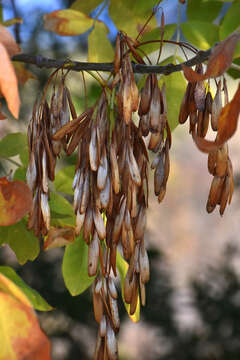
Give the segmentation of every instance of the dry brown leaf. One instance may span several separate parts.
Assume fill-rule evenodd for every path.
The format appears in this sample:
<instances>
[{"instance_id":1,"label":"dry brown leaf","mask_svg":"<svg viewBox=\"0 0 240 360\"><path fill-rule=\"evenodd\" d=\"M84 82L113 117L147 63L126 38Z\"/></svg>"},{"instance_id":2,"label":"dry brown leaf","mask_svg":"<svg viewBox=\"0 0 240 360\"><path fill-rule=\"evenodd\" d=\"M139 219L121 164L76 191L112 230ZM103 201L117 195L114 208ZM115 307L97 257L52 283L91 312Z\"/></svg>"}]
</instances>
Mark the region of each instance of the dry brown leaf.
<instances>
[{"instance_id":1,"label":"dry brown leaf","mask_svg":"<svg viewBox=\"0 0 240 360\"><path fill-rule=\"evenodd\" d=\"M53 248L60 247L73 243L75 239L75 228L66 226L62 228L51 228L45 241L44 242L44 250L48 250Z\"/></svg>"},{"instance_id":2,"label":"dry brown leaf","mask_svg":"<svg viewBox=\"0 0 240 360\"><path fill-rule=\"evenodd\" d=\"M14 68L10 60L9 56L5 47L1 42L0 45L0 91L5 98L9 109L15 118L18 118L20 103L17 80Z\"/></svg>"}]
</instances>

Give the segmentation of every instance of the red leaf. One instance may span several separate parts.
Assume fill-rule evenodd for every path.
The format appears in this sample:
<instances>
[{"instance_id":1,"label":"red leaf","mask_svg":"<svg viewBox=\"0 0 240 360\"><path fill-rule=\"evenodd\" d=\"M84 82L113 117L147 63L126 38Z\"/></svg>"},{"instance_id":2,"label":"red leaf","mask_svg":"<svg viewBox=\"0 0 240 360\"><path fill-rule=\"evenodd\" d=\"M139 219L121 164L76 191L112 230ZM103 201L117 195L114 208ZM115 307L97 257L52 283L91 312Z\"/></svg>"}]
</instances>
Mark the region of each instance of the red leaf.
<instances>
[{"instance_id":1,"label":"red leaf","mask_svg":"<svg viewBox=\"0 0 240 360\"><path fill-rule=\"evenodd\" d=\"M15 181L11 182L5 177L0 178L0 226L6 226L11 225L17 222L31 210L32 204L32 194L28 186L24 183L20 181Z\"/></svg>"},{"instance_id":2,"label":"red leaf","mask_svg":"<svg viewBox=\"0 0 240 360\"><path fill-rule=\"evenodd\" d=\"M217 77L221 75L230 67L236 46L240 38L240 34L236 33L232 33L229 37L222 41L214 47L209 59L206 72L205 77L206 78L212 77L213 78Z\"/></svg>"},{"instance_id":3,"label":"red leaf","mask_svg":"<svg viewBox=\"0 0 240 360\"><path fill-rule=\"evenodd\" d=\"M238 119L240 111L240 83L238 87L238 88L232 100L222 108L218 121L218 132L216 142L220 145L227 141L235 132L237 128Z\"/></svg>"}]
</instances>

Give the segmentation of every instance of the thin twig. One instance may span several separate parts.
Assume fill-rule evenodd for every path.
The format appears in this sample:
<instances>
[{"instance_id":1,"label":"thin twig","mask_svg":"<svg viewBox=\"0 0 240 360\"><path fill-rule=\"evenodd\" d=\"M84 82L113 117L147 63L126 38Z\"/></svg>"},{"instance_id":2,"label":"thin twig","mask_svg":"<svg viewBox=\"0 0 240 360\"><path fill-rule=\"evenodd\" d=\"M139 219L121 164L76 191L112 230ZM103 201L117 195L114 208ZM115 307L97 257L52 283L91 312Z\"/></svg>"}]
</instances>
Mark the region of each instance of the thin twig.
<instances>
[{"instance_id":1,"label":"thin twig","mask_svg":"<svg viewBox=\"0 0 240 360\"><path fill-rule=\"evenodd\" d=\"M80 71L101 71L112 72L114 71L114 67L113 63L99 63L81 62L70 60L61 60L51 59L38 55L18 54L11 57L12 61L17 61L29 64L32 64L40 68L62 68L67 70ZM211 53L211 49L205 51L199 51L193 58L186 61L180 64L175 65L171 63L165 66L151 65L137 64L133 62L132 66L134 73L142 73L140 74L155 73L168 75L174 72L178 72L182 70L182 64L190 67L205 62L209 57Z\"/></svg>"},{"instance_id":2,"label":"thin twig","mask_svg":"<svg viewBox=\"0 0 240 360\"><path fill-rule=\"evenodd\" d=\"M14 30L16 42L17 44L21 44L20 29L20 24L18 23L17 22L14 26ZM14 17L17 18L18 18L18 12L16 7L15 0L11 0L12 7L13 9Z\"/></svg>"}]
</instances>

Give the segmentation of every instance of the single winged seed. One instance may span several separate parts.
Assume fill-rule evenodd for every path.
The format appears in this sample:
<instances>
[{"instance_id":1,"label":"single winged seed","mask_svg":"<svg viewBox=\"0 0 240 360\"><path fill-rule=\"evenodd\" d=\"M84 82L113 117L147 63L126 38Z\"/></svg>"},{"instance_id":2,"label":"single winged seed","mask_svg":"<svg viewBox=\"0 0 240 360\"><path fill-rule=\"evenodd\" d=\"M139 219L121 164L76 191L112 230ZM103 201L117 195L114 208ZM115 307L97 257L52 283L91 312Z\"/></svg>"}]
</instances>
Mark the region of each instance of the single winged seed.
<instances>
[{"instance_id":1,"label":"single winged seed","mask_svg":"<svg viewBox=\"0 0 240 360\"><path fill-rule=\"evenodd\" d=\"M129 76L127 76L126 79L123 84L122 93L122 98L123 114L123 118L125 122L128 125L130 123L132 116L132 107L131 88L131 80Z\"/></svg>"},{"instance_id":2,"label":"single winged seed","mask_svg":"<svg viewBox=\"0 0 240 360\"><path fill-rule=\"evenodd\" d=\"M61 126L63 126L69 122L70 120L70 115L68 106L67 101L67 96L66 89L64 86L63 95L62 108L60 110L60 115L59 113L60 121Z\"/></svg>"},{"instance_id":3,"label":"single winged seed","mask_svg":"<svg viewBox=\"0 0 240 360\"><path fill-rule=\"evenodd\" d=\"M146 209L144 205L142 205L139 210L138 216L136 222L135 233L134 231L135 238L136 240L141 239L143 238L145 230L146 224Z\"/></svg>"},{"instance_id":4,"label":"single winged seed","mask_svg":"<svg viewBox=\"0 0 240 360\"><path fill-rule=\"evenodd\" d=\"M161 186L162 186L165 172L164 169L165 169L164 164L164 154L163 150L160 154L159 152L159 161L154 173L154 191L156 196L158 196L160 194Z\"/></svg>"},{"instance_id":5,"label":"single winged seed","mask_svg":"<svg viewBox=\"0 0 240 360\"><path fill-rule=\"evenodd\" d=\"M218 176L214 176L214 177L211 184L208 200L210 205L213 206L217 204L220 198L222 190L224 180L225 179Z\"/></svg>"},{"instance_id":6,"label":"single winged seed","mask_svg":"<svg viewBox=\"0 0 240 360\"><path fill-rule=\"evenodd\" d=\"M110 277L109 276L108 282L108 286L111 297L114 297L112 298L117 299L118 295L117 292L113 279Z\"/></svg>"},{"instance_id":7,"label":"single winged seed","mask_svg":"<svg viewBox=\"0 0 240 360\"><path fill-rule=\"evenodd\" d=\"M227 83L225 78L224 76L223 83L224 99L224 105L226 105L229 101L228 91L227 87Z\"/></svg>"},{"instance_id":8,"label":"single winged seed","mask_svg":"<svg viewBox=\"0 0 240 360\"><path fill-rule=\"evenodd\" d=\"M99 328L99 332L101 337L105 337L106 333L106 317L107 316L103 315L101 320L100 323Z\"/></svg>"},{"instance_id":9,"label":"single winged seed","mask_svg":"<svg viewBox=\"0 0 240 360\"><path fill-rule=\"evenodd\" d=\"M158 200L159 204L164 198L166 193L166 185L162 185L160 191L159 195L158 196Z\"/></svg>"},{"instance_id":10,"label":"single winged seed","mask_svg":"<svg viewBox=\"0 0 240 360\"><path fill-rule=\"evenodd\" d=\"M107 176L107 179L106 184L104 189L100 191L100 199L101 205L103 209L107 209L110 200L111 186L111 182L109 176Z\"/></svg>"},{"instance_id":11,"label":"single winged seed","mask_svg":"<svg viewBox=\"0 0 240 360\"><path fill-rule=\"evenodd\" d=\"M152 80L151 74L149 74L146 79L144 86L141 91L141 96L140 105L142 112L143 115L148 113L150 106L152 94L152 83L151 78Z\"/></svg>"},{"instance_id":12,"label":"single winged seed","mask_svg":"<svg viewBox=\"0 0 240 360\"><path fill-rule=\"evenodd\" d=\"M116 337L114 331L111 326L110 322L108 320L107 325L106 342L107 351L109 359L110 360L117 360L118 358L118 350Z\"/></svg>"},{"instance_id":13,"label":"single winged seed","mask_svg":"<svg viewBox=\"0 0 240 360\"><path fill-rule=\"evenodd\" d=\"M206 110L211 114L212 110L212 105L213 99L210 91L208 89L207 95L206 93L205 106Z\"/></svg>"},{"instance_id":14,"label":"single winged seed","mask_svg":"<svg viewBox=\"0 0 240 360\"><path fill-rule=\"evenodd\" d=\"M205 109L203 115L202 130L202 137L205 137L207 133L209 124L210 114L206 108Z\"/></svg>"},{"instance_id":15,"label":"single winged seed","mask_svg":"<svg viewBox=\"0 0 240 360\"><path fill-rule=\"evenodd\" d=\"M84 238L87 243L93 228L93 213L90 203L89 206L88 206L84 221Z\"/></svg>"},{"instance_id":16,"label":"single winged seed","mask_svg":"<svg viewBox=\"0 0 240 360\"><path fill-rule=\"evenodd\" d=\"M227 173L228 159L228 147L226 143L222 146L222 147L218 149L217 154L217 158L215 172L217 176L223 176Z\"/></svg>"},{"instance_id":17,"label":"single winged seed","mask_svg":"<svg viewBox=\"0 0 240 360\"><path fill-rule=\"evenodd\" d=\"M95 280L94 287L94 291L97 293L95 294L99 294L102 288L103 282L102 284L102 280L101 278L97 278L99 279Z\"/></svg>"},{"instance_id":18,"label":"single winged seed","mask_svg":"<svg viewBox=\"0 0 240 360\"><path fill-rule=\"evenodd\" d=\"M141 179L140 172L138 166L138 165L134 156L132 147L129 144L127 154L129 170L131 176L134 183L138 186L142 185L141 184Z\"/></svg>"},{"instance_id":19,"label":"single winged seed","mask_svg":"<svg viewBox=\"0 0 240 360\"><path fill-rule=\"evenodd\" d=\"M94 360L100 360L104 359L104 340L101 338L99 330L98 333L95 347L94 354Z\"/></svg>"},{"instance_id":20,"label":"single winged seed","mask_svg":"<svg viewBox=\"0 0 240 360\"><path fill-rule=\"evenodd\" d=\"M218 150L214 150L210 152L209 151L208 158L208 170L210 174L215 175L215 170L217 159L218 154Z\"/></svg>"},{"instance_id":21,"label":"single winged seed","mask_svg":"<svg viewBox=\"0 0 240 360\"><path fill-rule=\"evenodd\" d=\"M115 330L118 330L120 326L120 322L118 308L117 300L109 296L109 301L111 313L112 316L111 319L113 323Z\"/></svg>"},{"instance_id":22,"label":"single winged seed","mask_svg":"<svg viewBox=\"0 0 240 360\"><path fill-rule=\"evenodd\" d=\"M144 115L141 115L139 123L139 128L141 132L142 136L146 137L149 133L149 122L150 116L149 118L149 113L148 113Z\"/></svg>"},{"instance_id":23,"label":"single winged seed","mask_svg":"<svg viewBox=\"0 0 240 360\"><path fill-rule=\"evenodd\" d=\"M138 284L137 279L135 274L134 279L133 292L131 301L130 306L130 312L129 310L130 315L133 315L136 311L138 300L139 299L138 294Z\"/></svg>"},{"instance_id":24,"label":"single winged seed","mask_svg":"<svg viewBox=\"0 0 240 360\"><path fill-rule=\"evenodd\" d=\"M131 220L129 210L130 209L126 208L124 222L125 220L125 226L127 230L130 230L131 228Z\"/></svg>"},{"instance_id":25,"label":"single winged seed","mask_svg":"<svg viewBox=\"0 0 240 360\"><path fill-rule=\"evenodd\" d=\"M145 284L142 282L141 277L140 275L140 282L139 280L140 285L140 289L141 301L141 305L144 306L145 306L146 302L146 297Z\"/></svg>"},{"instance_id":26,"label":"single winged seed","mask_svg":"<svg viewBox=\"0 0 240 360\"><path fill-rule=\"evenodd\" d=\"M112 143L110 149L110 154L111 172L112 184L115 194L118 194L120 190L120 181L118 163L116 153L116 148L115 144Z\"/></svg>"},{"instance_id":27,"label":"single winged seed","mask_svg":"<svg viewBox=\"0 0 240 360\"><path fill-rule=\"evenodd\" d=\"M157 84L153 90L150 108L149 113L150 111L150 119L149 123L150 129L152 132L159 132L160 128L160 119L161 109L160 90Z\"/></svg>"},{"instance_id":28,"label":"single winged seed","mask_svg":"<svg viewBox=\"0 0 240 360\"><path fill-rule=\"evenodd\" d=\"M159 152L155 157L153 161L152 160L151 169L153 169L157 168L158 165L161 157L162 156L162 152Z\"/></svg>"},{"instance_id":29,"label":"single winged seed","mask_svg":"<svg viewBox=\"0 0 240 360\"><path fill-rule=\"evenodd\" d=\"M231 184L230 186L230 180L229 176L226 176L221 195L220 206L220 210L219 208L220 215L223 215L224 212L229 198Z\"/></svg>"},{"instance_id":30,"label":"single winged seed","mask_svg":"<svg viewBox=\"0 0 240 360\"><path fill-rule=\"evenodd\" d=\"M88 275L91 276L95 276L97 272L98 263L99 253L99 239L97 234L96 231L95 231L91 241L88 247Z\"/></svg>"},{"instance_id":31,"label":"single winged seed","mask_svg":"<svg viewBox=\"0 0 240 360\"><path fill-rule=\"evenodd\" d=\"M180 108L179 116L178 120L180 124L181 124L185 123L188 117L190 112L189 107L189 98L192 85L192 83L188 83L183 99Z\"/></svg>"},{"instance_id":32,"label":"single winged seed","mask_svg":"<svg viewBox=\"0 0 240 360\"><path fill-rule=\"evenodd\" d=\"M93 217L96 230L100 239L103 240L106 236L106 229L104 223L103 218L100 212L99 208L95 207L95 208L93 212Z\"/></svg>"},{"instance_id":33,"label":"single winged seed","mask_svg":"<svg viewBox=\"0 0 240 360\"><path fill-rule=\"evenodd\" d=\"M88 170L87 173L86 172L83 186L81 202L80 209L80 213L85 213L88 205L90 193L90 175Z\"/></svg>"},{"instance_id":34,"label":"single winged seed","mask_svg":"<svg viewBox=\"0 0 240 360\"><path fill-rule=\"evenodd\" d=\"M139 95L138 88L135 81L134 76L133 76L131 80L131 99L132 111L134 112L138 110L139 100Z\"/></svg>"},{"instance_id":35,"label":"single winged seed","mask_svg":"<svg viewBox=\"0 0 240 360\"><path fill-rule=\"evenodd\" d=\"M97 171L98 167L98 159L97 142L96 128L97 127L93 126L91 134L91 138L89 146L89 158L90 164L92 171Z\"/></svg>"},{"instance_id":36,"label":"single winged seed","mask_svg":"<svg viewBox=\"0 0 240 360\"><path fill-rule=\"evenodd\" d=\"M106 148L104 146L102 153L100 164L98 168L97 175L97 186L99 190L103 190L105 186L108 174L108 161L106 152Z\"/></svg>"},{"instance_id":37,"label":"single winged seed","mask_svg":"<svg viewBox=\"0 0 240 360\"><path fill-rule=\"evenodd\" d=\"M124 282L124 299L127 304L130 304L132 299L133 291L134 282L133 279L130 279L130 272L128 271L125 277Z\"/></svg>"},{"instance_id":38,"label":"single winged seed","mask_svg":"<svg viewBox=\"0 0 240 360\"><path fill-rule=\"evenodd\" d=\"M72 187L73 191L76 187L79 181L79 179L81 174L81 170L79 167L75 173L72 185Z\"/></svg>"},{"instance_id":39,"label":"single winged seed","mask_svg":"<svg viewBox=\"0 0 240 360\"><path fill-rule=\"evenodd\" d=\"M48 191L48 186L47 169L47 163L46 152L44 148L42 156L42 188L45 193L49 192Z\"/></svg>"},{"instance_id":40,"label":"single winged seed","mask_svg":"<svg viewBox=\"0 0 240 360\"><path fill-rule=\"evenodd\" d=\"M196 106L199 111L203 111L205 107L205 86L203 81L198 81L200 82L197 82L195 87L194 90L194 98Z\"/></svg>"},{"instance_id":41,"label":"single winged seed","mask_svg":"<svg viewBox=\"0 0 240 360\"><path fill-rule=\"evenodd\" d=\"M83 190L84 182L84 176L82 172L81 173L78 182L75 188L74 193L73 206L76 213L78 208L80 211L80 207L82 199ZM82 212L85 213L85 212L86 211Z\"/></svg>"},{"instance_id":42,"label":"single winged seed","mask_svg":"<svg viewBox=\"0 0 240 360\"><path fill-rule=\"evenodd\" d=\"M34 152L31 152L29 165L26 174L26 181L29 187L32 191L33 192L35 188L37 177L37 172L35 160Z\"/></svg>"},{"instance_id":43,"label":"single winged seed","mask_svg":"<svg viewBox=\"0 0 240 360\"><path fill-rule=\"evenodd\" d=\"M50 210L48 202L48 195L42 192L41 193L41 209L44 223L48 231L50 228Z\"/></svg>"},{"instance_id":44,"label":"single winged seed","mask_svg":"<svg viewBox=\"0 0 240 360\"><path fill-rule=\"evenodd\" d=\"M221 88L221 81L220 79L217 85L217 91L215 95L214 99L212 103L211 124L213 130L216 131L218 130L218 121L220 113L222 109L222 105Z\"/></svg>"},{"instance_id":45,"label":"single winged seed","mask_svg":"<svg viewBox=\"0 0 240 360\"><path fill-rule=\"evenodd\" d=\"M136 217L138 212L137 195L137 187L135 183L133 182L132 181L131 190L131 218L135 218Z\"/></svg>"},{"instance_id":46,"label":"single winged seed","mask_svg":"<svg viewBox=\"0 0 240 360\"><path fill-rule=\"evenodd\" d=\"M126 196L122 201L119 212L116 217L115 220L112 235L112 240L115 244L118 242L121 231L121 229L123 221L126 205Z\"/></svg>"},{"instance_id":47,"label":"single winged seed","mask_svg":"<svg viewBox=\"0 0 240 360\"><path fill-rule=\"evenodd\" d=\"M143 283L145 283L149 281L150 276L149 261L146 249L145 248L144 243L142 242L139 253L139 262L141 279Z\"/></svg>"},{"instance_id":48,"label":"single winged seed","mask_svg":"<svg viewBox=\"0 0 240 360\"><path fill-rule=\"evenodd\" d=\"M75 234L78 236L80 234L82 227L84 223L85 217L85 213L81 214L78 209L76 217L76 221Z\"/></svg>"},{"instance_id":49,"label":"single winged seed","mask_svg":"<svg viewBox=\"0 0 240 360\"><path fill-rule=\"evenodd\" d=\"M93 291L93 302L94 314L96 322L100 323L103 315L103 304L102 300L101 295L96 293Z\"/></svg>"},{"instance_id":50,"label":"single winged seed","mask_svg":"<svg viewBox=\"0 0 240 360\"><path fill-rule=\"evenodd\" d=\"M163 133L159 132L155 132L157 133L151 133L151 135L150 140L148 145L148 149L156 153L156 152L160 150L159 149L162 143L163 137Z\"/></svg>"}]
</instances>

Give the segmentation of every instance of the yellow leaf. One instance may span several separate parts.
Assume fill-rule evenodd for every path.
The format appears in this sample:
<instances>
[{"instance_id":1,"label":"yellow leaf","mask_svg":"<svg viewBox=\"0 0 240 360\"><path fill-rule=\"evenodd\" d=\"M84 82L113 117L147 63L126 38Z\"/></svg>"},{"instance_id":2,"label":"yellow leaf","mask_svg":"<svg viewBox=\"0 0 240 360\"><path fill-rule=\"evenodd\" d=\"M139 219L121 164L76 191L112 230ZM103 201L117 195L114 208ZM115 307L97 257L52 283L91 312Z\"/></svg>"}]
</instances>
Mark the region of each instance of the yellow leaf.
<instances>
[{"instance_id":1,"label":"yellow leaf","mask_svg":"<svg viewBox=\"0 0 240 360\"><path fill-rule=\"evenodd\" d=\"M43 360L50 360L50 345L49 341L38 325L38 321L33 309L17 300L9 294L0 291L0 360L22 360L26 359Z\"/></svg>"},{"instance_id":2,"label":"yellow leaf","mask_svg":"<svg viewBox=\"0 0 240 360\"><path fill-rule=\"evenodd\" d=\"M3 292L10 295L23 304L32 308L32 304L31 303L28 299L26 295L20 290L18 286L13 283L12 281L2 274L0 272L0 292Z\"/></svg>"},{"instance_id":3,"label":"yellow leaf","mask_svg":"<svg viewBox=\"0 0 240 360\"><path fill-rule=\"evenodd\" d=\"M86 14L88 14L93 10L101 3L100 0L91 0L85 1L81 0L77 0L71 5L71 9L77 10L82 12Z\"/></svg>"},{"instance_id":4,"label":"yellow leaf","mask_svg":"<svg viewBox=\"0 0 240 360\"><path fill-rule=\"evenodd\" d=\"M93 24L93 19L85 14L75 10L69 9L59 10L44 15L44 25L45 29L56 33L60 35L69 36L78 35L83 33L90 29Z\"/></svg>"},{"instance_id":5,"label":"yellow leaf","mask_svg":"<svg viewBox=\"0 0 240 360\"><path fill-rule=\"evenodd\" d=\"M111 44L108 38L107 39L108 30L106 26L103 22L99 21L96 21L94 27L94 28L91 32L88 37L88 61L91 62L109 62L113 61L114 56L114 52Z\"/></svg>"},{"instance_id":6,"label":"yellow leaf","mask_svg":"<svg viewBox=\"0 0 240 360\"><path fill-rule=\"evenodd\" d=\"M2 25L0 23L0 43L2 43L5 48L10 56L12 56L20 52L21 52L21 50L17 43L16 44L15 40L8 30Z\"/></svg>"},{"instance_id":7,"label":"yellow leaf","mask_svg":"<svg viewBox=\"0 0 240 360\"><path fill-rule=\"evenodd\" d=\"M16 119L18 118L20 103L17 80L14 68L11 62L7 51L4 45L0 42L0 91L5 98L9 109ZM0 40L1 42L1 32L0 33ZM1 31L1 25L0 30Z\"/></svg>"}]
</instances>

